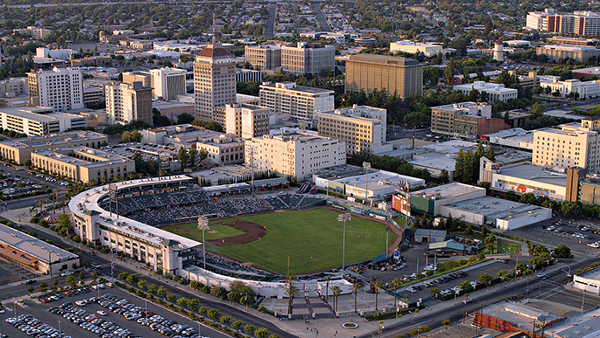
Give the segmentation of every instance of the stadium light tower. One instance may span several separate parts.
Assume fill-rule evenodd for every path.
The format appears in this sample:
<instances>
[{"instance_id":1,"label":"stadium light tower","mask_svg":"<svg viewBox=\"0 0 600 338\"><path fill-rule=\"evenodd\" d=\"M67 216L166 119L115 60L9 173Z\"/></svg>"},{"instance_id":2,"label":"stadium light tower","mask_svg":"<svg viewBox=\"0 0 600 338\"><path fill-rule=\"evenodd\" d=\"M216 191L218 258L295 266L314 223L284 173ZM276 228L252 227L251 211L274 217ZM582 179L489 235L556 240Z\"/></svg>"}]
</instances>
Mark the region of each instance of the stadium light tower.
<instances>
[{"instance_id":1,"label":"stadium light tower","mask_svg":"<svg viewBox=\"0 0 600 338\"><path fill-rule=\"evenodd\" d=\"M351 215L350 213L347 213L343 214L339 214L336 221L343 222L343 255L342 270L346 269L345 268L345 247L346 227L346 221L351 221Z\"/></svg>"},{"instance_id":2,"label":"stadium light tower","mask_svg":"<svg viewBox=\"0 0 600 338\"><path fill-rule=\"evenodd\" d=\"M203 236L202 240L203 250L203 268L206 269L206 260L205 239L205 230L209 230L209 222L207 217L203 215L198 218L198 229L203 231L202 232Z\"/></svg>"},{"instance_id":3,"label":"stadium light tower","mask_svg":"<svg viewBox=\"0 0 600 338\"><path fill-rule=\"evenodd\" d=\"M365 170L366 175L365 176L365 200L364 198L365 205L367 205L368 195L368 171L371 167L371 163L365 161L362 165Z\"/></svg>"}]
</instances>

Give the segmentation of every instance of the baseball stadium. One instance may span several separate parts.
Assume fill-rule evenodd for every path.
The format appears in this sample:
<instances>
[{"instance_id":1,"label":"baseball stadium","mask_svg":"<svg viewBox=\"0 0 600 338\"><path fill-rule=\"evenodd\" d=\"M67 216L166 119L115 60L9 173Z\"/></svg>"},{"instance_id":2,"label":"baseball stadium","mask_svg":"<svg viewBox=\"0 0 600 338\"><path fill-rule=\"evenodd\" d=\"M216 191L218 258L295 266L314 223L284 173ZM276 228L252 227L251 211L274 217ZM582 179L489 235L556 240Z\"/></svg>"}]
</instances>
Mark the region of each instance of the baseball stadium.
<instances>
[{"instance_id":1,"label":"baseball stadium","mask_svg":"<svg viewBox=\"0 0 600 338\"><path fill-rule=\"evenodd\" d=\"M402 230L394 226L388 226L384 215L329 202L324 195L311 194L310 185L304 185L298 190L290 189L285 178L263 183L259 181L254 182L255 193L250 184L244 183L207 187L201 187L185 176L178 176L186 179L168 180L163 179L162 184L137 184L128 188L106 189L109 193L98 199L98 205L102 209L156 229L170 233L198 243L193 257L186 262L200 267L204 264L201 243L206 247L206 268L215 273L249 279L268 281L277 280L286 275L303 276L314 275L334 269L371 260L384 253L391 254L400 241ZM197 227L200 215L209 218L209 226L204 232ZM344 247L344 223L337 220L340 214L350 212L353 216L345 224L345 251Z\"/></svg>"}]
</instances>

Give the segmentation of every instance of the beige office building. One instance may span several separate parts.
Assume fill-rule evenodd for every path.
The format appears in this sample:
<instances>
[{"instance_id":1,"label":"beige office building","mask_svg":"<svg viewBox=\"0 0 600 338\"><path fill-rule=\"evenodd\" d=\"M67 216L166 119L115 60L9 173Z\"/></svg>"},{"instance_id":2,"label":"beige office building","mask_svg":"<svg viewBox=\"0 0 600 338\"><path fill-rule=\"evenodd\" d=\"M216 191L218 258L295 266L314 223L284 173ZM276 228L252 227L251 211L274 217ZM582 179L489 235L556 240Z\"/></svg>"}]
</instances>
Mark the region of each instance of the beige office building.
<instances>
[{"instance_id":1,"label":"beige office building","mask_svg":"<svg viewBox=\"0 0 600 338\"><path fill-rule=\"evenodd\" d=\"M127 83L131 84L135 82L141 82L143 87L152 87L152 77L151 73L143 71L133 71L129 72L125 72L121 75L123 75L123 83Z\"/></svg>"},{"instance_id":2,"label":"beige office building","mask_svg":"<svg viewBox=\"0 0 600 338\"><path fill-rule=\"evenodd\" d=\"M318 136L311 133L293 132L275 136L267 135L257 138L252 138L245 141L245 162L247 166L253 166L258 171L277 171L283 175L293 177L299 181L310 179L312 175L323 169L346 163L346 146L344 141Z\"/></svg>"},{"instance_id":3,"label":"beige office building","mask_svg":"<svg viewBox=\"0 0 600 338\"><path fill-rule=\"evenodd\" d=\"M226 133L229 134L244 138L258 137L269 134L269 115L270 110L269 108L237 103L225 105L224 128Z\"/></svg>"},{"instance_id":4,"label":"beige office building","mask_svg":"<svg viewBox=\"0 0 600 338\"><path fill-rule=\"evenodd\" d=\"M336 109L334 112L318 113L318 130L319 136L327 137L346 141L346 154L363 153L370 153L375 154L393 150L393 144L386 144L386 126L387 110L385 109L366 106L355 106L351 108Z\"/></svg>"},{"instance_id":5,"label":"beige office building","mask_svg":"<svg viewBox=\"0 0 600 338\"><path fill-rule=\"evenodd\" d=\"M196 55L196 58L193 66L194 70L195 113L195 119L206 121L213 121L213 108L236 102L236 70L234 56L226 50L219 44L209 44L209 45Z\"/></svg>"},{"instance_id":6,"label":"beige office building","mask_svg":"<svg viewBox=\"0 0 600 338\"><path fill-rule=\"evenodd\" d=\"M357 55L353 55L346 61L345 92L359 92L363 89L368 95L376 89L380 91L384 90L391 94L395 94L402 98L406 98L412 94L421 95L423 86L423 65L416 60L402 57L398 57L370 54L361 54Z\"/></svg>"},{"instance_id":7,"label":"beige office building","mask_svg":"<svg viewBox=\"0 0 600 338\"><path fill-rule=\"evenodd\" d=\"M107 181L108 182L113 178L126 179L129 173L135 173L135 162L125 157L96 149L79 146L62 148L52 150L44 150L32 153L31 156L32 165L36 168L48 173L76 182L84 182L82 183Z\"/></svg>"},{"instance_id":8,"label":"beige office building","mask_svg":"<svg viewBox=\"0 0 600 338\"><path fill-rule=\"evenodd\" d=\"M22 77L20 78L8 78L0 81L0 98L10 98L29 94L28 77ZM1 61L1 55L0 57L0 63Z\"/></svg>"},{"instance_id":9,"label":"beige office building","mask_svg":"<svg viewBox=\"0 0 600 338\"><path fill-rule=\"evenodd\" d=\"M312 120L315 114L322 112L329 112L334 110L334 91L316 88L297 86L294 82L280 83L274 83L265 82L260 87L259 95L260 97L260 106L267 107L277 113L287 114L296 118Z\"/></svg>"},{"instance_id":10,"label":"beige office building","mask_svg":"<svg viewBox=\"0 0 600 338\"><path fill-rule=\"evenodd\" d=\"M600 49L592 46L564 45L560 45L543 45L536 48L536 55L543 55L547 56L549 60L555 60L561 59L570 58L576 61L582 61L591 57L596 56L600 56Z\"/></svg>"},{"instance_id":11,"label":"beige office building","mask_svg":"<svg viewBox=\"0 0 600 338\"><path fill-rule=\"evenodd\" d=\"M222 134L221 136L213 138L208 138L200 140L196 143L196 149L201 150L206 150L208 154L206 160L217 165L226 165L244 163L244 141L237 138L230 137Z\"/></svg>"},{"instance_id":12,"label":"beige office building","mask_svg":"<svg viewBox=\"0 0 600 338\"><path fill-rule=\"evenodd\" d=\"M327 46L316 44L308 44L304 42L298 42L297 47L287 46L281 46L281 66L284 71L296 74L318 74L323 70L333 71L335 68L335 48L332 46Z\"/></svg>"},{"instance_id":13,"label":"beige office building","mask_svg":"<svg viewBox=\"0 0 600 338\"><path fill-rule=\"evenodd\" d=\"M534 131L534 145L532 163L536 165L562 168L575 167L586 169L587 173L592 174L600 173L600 140L598 132L600 129L600 118L596 117L587 117L581 120L581 127L574 129L564 125L562 130L547 128L538 129Z\"/></svg>"},{"instance_id":14,"label":"beige office building","mask_svg":"<svg viewBox=\"0 0 600 338\"><path fill-rule=\"evenodd\" d=\"M264 44L266 45L250 46L246 46L245 51L244 60L251 65L256 69L265 70L274 70L281 67L281 59L282 51L281 47L276 45L270 44Z\"/></svg>"},{"instance_id":15,"label":"beige office building","mask_svg":"<svg viewBox=\"0 0 600 338\"><path fill-rule=\"evenodd\" d=\"M152 101L152 87L145 87L141 81L137 81L132 83L123 83L115 82L105 85L106 111L110 125L117 123L125 124L135 120L143 121L153 126Z\"/></svg>"},{"instance_id":16,"label":"beige office building","mask_svg":"<svg viewBox=\"0 0 600 338\"><path fill-rule=\"evenodd\" d=\"M0 154L4 160L11 160L20 165L24 164L25 160L30 159L32 153L44 150L51 149L78 146L82 146L94 148L99 148L101 144L108 141L108 136L100 133L88 131L72 131L66 133L37 136L1 141L0 144Z\"/></svg>"},{"instance_id":17,"label":"beige office building","mask_svg":"<svg viewBox=\"0 0 600 338\"><path fill-rule=\"evenodd\" d=\"M178 95L186 95L186 75L187 71L183 69L169 68L161 68L159 69L154 69L150 70L153 92L153 100L163 100L167 101L172 100L176 100Z\"/></svg>"}]
</instances>

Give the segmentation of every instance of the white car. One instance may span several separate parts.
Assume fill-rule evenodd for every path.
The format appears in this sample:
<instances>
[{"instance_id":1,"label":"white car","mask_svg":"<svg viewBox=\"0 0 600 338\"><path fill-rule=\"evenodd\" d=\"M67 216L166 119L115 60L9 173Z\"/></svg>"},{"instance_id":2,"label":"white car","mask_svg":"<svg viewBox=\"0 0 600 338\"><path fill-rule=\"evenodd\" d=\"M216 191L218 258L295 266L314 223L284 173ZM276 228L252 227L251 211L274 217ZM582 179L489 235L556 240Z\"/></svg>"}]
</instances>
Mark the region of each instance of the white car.
<instances>
[{"instance_id":1,"label":"white car","mask_svg":"<svg viewBox=\"0 0 600 338\"><path fill-rule=\"evenodd\" d=\"M103 316L106 315L106 312L101 310L97 310L99 311L96 311L96 313Z\"/></svg>"},{"instance_id":2,"label":"white car","mask_svg":"<svg viewBox=\"0 0 600 338\"><path fill-rule=\"evenodd\" d=\"M65 277L73 274L73 272L69 271L66 271L62 272L60 276L63 277Z\"/></svg>"}]
</instances>

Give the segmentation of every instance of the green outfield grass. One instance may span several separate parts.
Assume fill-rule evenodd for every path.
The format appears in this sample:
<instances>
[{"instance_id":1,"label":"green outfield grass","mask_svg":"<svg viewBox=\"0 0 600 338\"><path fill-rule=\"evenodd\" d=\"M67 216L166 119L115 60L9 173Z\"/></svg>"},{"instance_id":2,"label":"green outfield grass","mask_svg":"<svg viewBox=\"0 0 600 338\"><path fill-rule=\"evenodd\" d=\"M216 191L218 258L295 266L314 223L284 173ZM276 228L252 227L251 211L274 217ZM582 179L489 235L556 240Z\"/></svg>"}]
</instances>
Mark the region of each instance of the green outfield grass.
<instances>
[{"instance_id":1,"label":"green outfield grass","mask_svg":"<svg viewBox=\"0 0 600 338\"><path fill-rule=\"evenodd\" d=\"M267 234L261 240L246 244L224 247L216 247L207 243L207 250L224 255L241 262L250 262L255 266L278 274L287 274L289 256L290 274L294 275L305 274L340 266L342 262L342 245L343 223L337 222L336 218L339 212L326 209L315 209L303 211L291 211L239 217L234 218L259 224L267 228ZM352 217L351 221L346 223L346 264L368 260L385 251L386 225L357 217ZM233 219L226 219L210 222L210 228L220 231L211 238L206 232L207 240L239 235L240 231L221 224ZM164 229L168 231L173 231L177 228L189 228L188 233L178 233L196 240L202 236L201 232L195 229L196 224L190 224L171 226ZM393 238L393 233L389 232L389 243Z\"/></svg>"}]
</instances>

